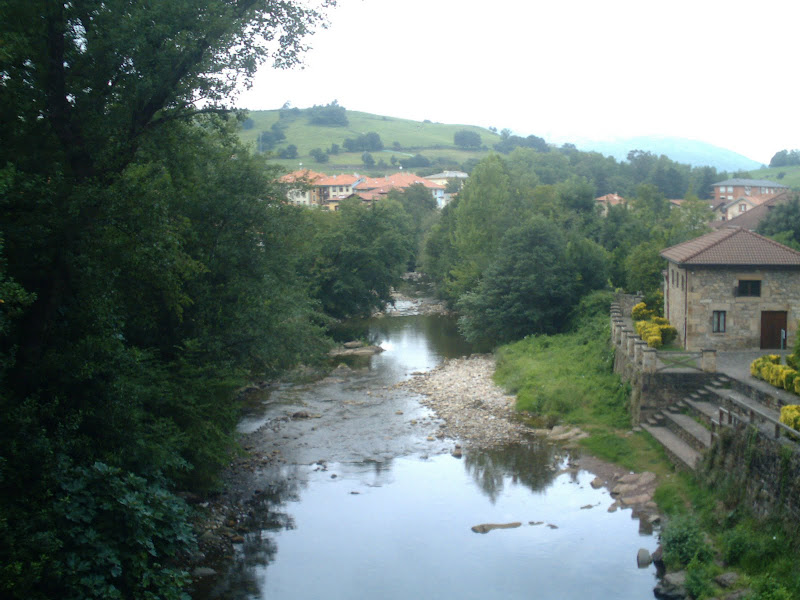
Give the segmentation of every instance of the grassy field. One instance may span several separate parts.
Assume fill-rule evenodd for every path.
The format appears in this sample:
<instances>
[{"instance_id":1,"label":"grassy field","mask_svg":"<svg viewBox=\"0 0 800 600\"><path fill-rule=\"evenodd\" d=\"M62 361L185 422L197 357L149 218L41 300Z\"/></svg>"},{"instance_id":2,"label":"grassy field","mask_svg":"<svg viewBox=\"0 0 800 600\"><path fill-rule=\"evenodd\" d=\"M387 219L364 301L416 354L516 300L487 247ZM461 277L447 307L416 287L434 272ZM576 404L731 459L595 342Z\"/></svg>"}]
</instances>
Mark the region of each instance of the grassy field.
<instances>
[{"instance_id":1,"label":"grassy field","mask_svg":"<svg viewBox=\"0 0 800 600\"><path fill-rule=\"evenodd\" d=\"M311 125L304 113L291 121L285 131L286 139L278 144L279 149L293 143L298 149L298 157L294 159L275 158L274 162L292 170L301 167L331 173L356 171L362 173L379 175L399 170L390 164L393 155L398 161L419 153L433 161L441 160L438 164L460 164L470 158L483 159L488 153L488 149L500 140L500 136L478 126L413 121L347 110L348 127L330 127ZM377 163L382 158L387 165L386 169L374 167L367 170L361 159L361 153L341 152L337 155L331 155L328 163L316 163L308 153L314 148L327 149L335 142L341 147L345 138L353 138L368 132L378 132L385 147L384 151L371 153ZM259 133L267 130L279 120L279 110L266 111L252 111L248 114L254 124L253 128L241 131L240 138L255 149ZM453 141L454 133L465 129L478 133L486 150L467 151L456 147ZM394 149L396 141L401 149Z\"/></svg>"}]
</instances>

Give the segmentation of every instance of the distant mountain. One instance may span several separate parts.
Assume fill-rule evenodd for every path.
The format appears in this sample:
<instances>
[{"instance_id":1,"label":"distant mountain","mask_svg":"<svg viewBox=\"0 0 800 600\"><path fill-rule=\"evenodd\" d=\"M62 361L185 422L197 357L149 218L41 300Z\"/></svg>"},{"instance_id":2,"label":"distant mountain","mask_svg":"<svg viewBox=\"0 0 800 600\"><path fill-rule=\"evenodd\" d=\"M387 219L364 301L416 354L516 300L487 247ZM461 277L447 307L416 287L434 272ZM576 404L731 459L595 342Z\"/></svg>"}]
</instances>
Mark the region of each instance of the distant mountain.
<instances>
[{"instance_id":1,"label":"distant mountain","mask_svg":"<svg viewBox=\"0 0 800 600\"><path fill-rule=\"evenodd\" d=\"M735 152L703 142L681 138L645 136L604 141L596 141L586 140L574 143L579 150L594 151L613 157L619 160L625 160L629 151L634 150L648 151L657 155L665 155L676 162L688 164L695 166L712 166L721 171L733 172L740 170L750 171L760 169L762 164Z\"/></svg>"}]
</instances>

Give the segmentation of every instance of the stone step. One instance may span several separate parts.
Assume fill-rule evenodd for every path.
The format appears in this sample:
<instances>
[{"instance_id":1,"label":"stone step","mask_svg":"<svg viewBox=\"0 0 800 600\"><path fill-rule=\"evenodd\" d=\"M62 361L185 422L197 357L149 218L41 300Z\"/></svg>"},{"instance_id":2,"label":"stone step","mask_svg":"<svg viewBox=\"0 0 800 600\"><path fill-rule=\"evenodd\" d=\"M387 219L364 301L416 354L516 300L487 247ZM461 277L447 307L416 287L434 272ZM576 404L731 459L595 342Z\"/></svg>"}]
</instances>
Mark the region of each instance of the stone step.
<instances>
[{"instance_id":1,"label":"stone step","mask_svg":"<svg viewBox=\"0 0 800 600\"><path fill-rule=\"evenodd\" d=\"M687 399L685 400L690 409L692 415L700 419L707 424L710 424L712 419L719 420L719 406L711 402L699 400Z\"/></svg>"},{"instance_id":2,"label":"stone step","mask_svg":"<svg viewBox=\"0 0 800 600\"><path fill-rule=\"evenodd\" d=\"M696 450L703 451L711 446L711 432L688 415L681 414L670 413L666 415L666 425L670 430Z\"/></svg>"},{"instance_id":3,"label":"stone step","mask_svg":"<svg viewBox=\"0 0 800 600\"><path fill-rule=\"evenodd\" d=\"M688 469L694 471L702 455L674 433L665 427L645 425L642 427L661 444L670 458L679 468Z\"/></svg>"}]
</instances>

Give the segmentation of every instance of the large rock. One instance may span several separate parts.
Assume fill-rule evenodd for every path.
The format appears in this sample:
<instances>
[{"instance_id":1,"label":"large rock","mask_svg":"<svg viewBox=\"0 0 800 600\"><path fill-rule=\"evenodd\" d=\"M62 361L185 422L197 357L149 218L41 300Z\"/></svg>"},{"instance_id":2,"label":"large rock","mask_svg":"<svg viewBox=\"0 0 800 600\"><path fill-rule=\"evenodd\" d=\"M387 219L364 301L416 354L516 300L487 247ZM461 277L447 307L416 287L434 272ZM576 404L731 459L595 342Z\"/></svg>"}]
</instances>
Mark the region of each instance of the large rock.
<instances>
[{"instance_id":1,"label":"large rock","mask_svg":"<svg viewBox=\"0 0 800 600\"><path fill-rule=\"evenodd\" d=\"M637 566L640 568L645 568L649 566L652 562L651 553L646 549L643 548L638 550L637 557Z\"/></svg>"},{"instance_id":2,"label":"large rock","mask_svg":"<svg viewBox=\"0 0 800 600\"><path fill-rule=\"evenodd\" d=\"M659 584L654 588L654 596L660 600L685 600L690 597L685 587L686 571L680 571L673 573L669 573L663 577Z\"/></svg>"}]
</instances>

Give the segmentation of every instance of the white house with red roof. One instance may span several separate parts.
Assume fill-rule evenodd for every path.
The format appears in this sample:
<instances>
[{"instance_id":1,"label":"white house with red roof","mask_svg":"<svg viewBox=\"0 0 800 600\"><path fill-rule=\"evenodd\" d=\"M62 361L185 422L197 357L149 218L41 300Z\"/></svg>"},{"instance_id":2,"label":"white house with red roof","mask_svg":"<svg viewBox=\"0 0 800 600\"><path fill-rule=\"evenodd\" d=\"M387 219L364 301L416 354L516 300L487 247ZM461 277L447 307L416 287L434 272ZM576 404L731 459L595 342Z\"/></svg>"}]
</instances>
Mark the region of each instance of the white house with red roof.
<instances>
[{"instance_id":1,"label":"white house with red roof","mask_svg":"<svg viewBox=\"0 0 800 600\"><path fill-rule=\"evenodd\" d=\"M439 207L444 206L444 194L445 186L408 172L399 172L397 173L377 178L364 178L353 186L353 191L360 197L365 200L375 200L386 196L393 189L404 189L414 185L422 185L428 189Z\"/></svg>"}]
</instances>

